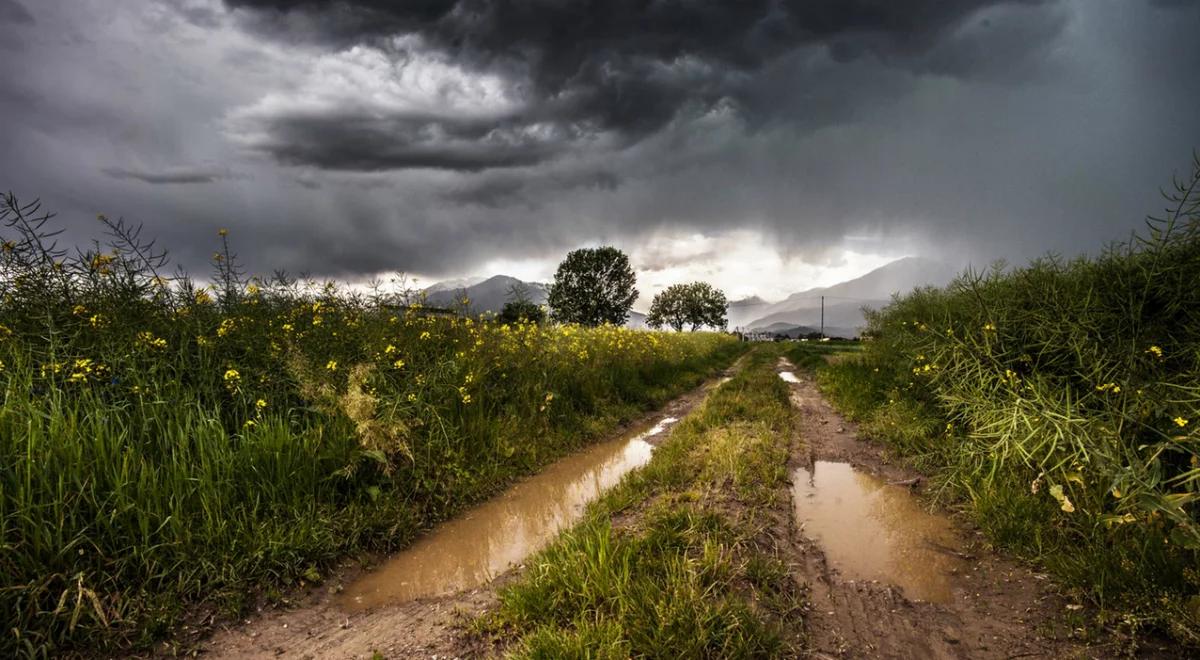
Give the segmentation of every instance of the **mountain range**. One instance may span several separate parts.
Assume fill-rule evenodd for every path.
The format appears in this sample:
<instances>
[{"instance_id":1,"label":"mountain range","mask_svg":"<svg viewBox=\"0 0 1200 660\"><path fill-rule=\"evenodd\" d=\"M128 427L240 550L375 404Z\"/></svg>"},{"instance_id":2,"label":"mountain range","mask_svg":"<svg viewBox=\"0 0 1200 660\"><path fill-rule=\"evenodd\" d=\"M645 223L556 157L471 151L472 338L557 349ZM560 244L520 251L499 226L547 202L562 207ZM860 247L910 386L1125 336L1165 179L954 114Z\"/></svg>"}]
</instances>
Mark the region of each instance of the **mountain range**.
<instances>
[{"instance_id":1,"label":"mountain range","mask_svg":"<svg viewBox=\"0 0 1200 660\"><path fill-rule=\"evenodd\" d=\"M790 335L805 334L821 327L821 297L824 296L824 325L827 336L856 336L865 323L862 311L863 306L877 308L887 304L894 294L907 292L916 287L945 285L959 273L961 269L942 262L916 257L908 257L894 261L857 278L826 287L804 289L774 303L755 296L729 302L728 327ZM476 312L499 312L510 298L514 287L522 287L530 301L540 305L546 304L549 286L539 282L526 282L502 274L485 279L471 278L437 283L423 290L428 306L453 307L464 297L468 298L470 309ZM645 328L645 314L632 311L627 326Z\"/></svg>"}]
</instances>

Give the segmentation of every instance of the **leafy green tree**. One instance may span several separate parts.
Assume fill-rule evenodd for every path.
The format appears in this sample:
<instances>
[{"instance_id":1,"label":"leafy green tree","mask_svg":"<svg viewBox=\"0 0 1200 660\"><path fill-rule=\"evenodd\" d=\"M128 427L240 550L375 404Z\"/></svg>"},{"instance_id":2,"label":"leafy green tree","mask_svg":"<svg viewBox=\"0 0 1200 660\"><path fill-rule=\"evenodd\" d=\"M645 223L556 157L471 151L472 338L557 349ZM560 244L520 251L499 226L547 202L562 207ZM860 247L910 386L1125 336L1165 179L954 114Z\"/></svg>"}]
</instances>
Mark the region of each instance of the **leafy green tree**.
<instances>
[{"instance_id":1,"label":"leafy green tree","mask_svg":"<svg viewBox=\"0 0 1200 660\"><path fill-rule=\"evenodd\" d=\"M497 318L499 322L513 324L519 322L530 322L539 324L545 321L546 313L543 307L533 302L529 297L527 288L522 285L513 285L509 290L509 297Z\"/></svg>"},{"instance_id":2,"label":"leafy green tree","mask_svg":"<svg viewBox=\"0 0 1200 660\"><path fill-rule=\"evenodd\" d=\"M652 327L659 328L665 325L681 331L685 325L689 325L691 330L695 331L704 326L724 329L726 325L727 300L723 292L704 282L672 285L654 297L646 323Z\"/></svg>"},{"instance_id":3,"label":"leafy green tree","mask_svg":"<svg viewBox=\"0 0 1200 660\"><path fill-rule=\"evenodd\" d=\"M553 318L557 321L592 326L608 323L619 325L626 321L631 307L638 294L635 284L635 275L625 254L614 247L605 246L597 248L588 248L571 251L560 264L549 292L548 301Z\"/></svg>"}]
</instances>

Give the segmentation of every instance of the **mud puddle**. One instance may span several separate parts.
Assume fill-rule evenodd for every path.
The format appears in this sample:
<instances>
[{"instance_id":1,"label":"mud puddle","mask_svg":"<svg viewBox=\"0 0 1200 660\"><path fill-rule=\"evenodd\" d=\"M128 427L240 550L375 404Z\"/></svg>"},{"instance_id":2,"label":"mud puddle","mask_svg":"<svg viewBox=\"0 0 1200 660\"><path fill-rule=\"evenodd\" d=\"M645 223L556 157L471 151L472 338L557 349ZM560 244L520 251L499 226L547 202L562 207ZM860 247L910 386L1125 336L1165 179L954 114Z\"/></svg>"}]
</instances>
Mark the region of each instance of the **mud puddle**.
<instances>
[{"instance_id":1,"label":"mud puddle","mask_svg":"<svg viewBox=\"0 0 1200 660\"><path fill-rule=\"evenodd\" d=\"M948 519L927 512L906 487L890 484L870 475L856 471L849 463L816 461L811 470L801 467L793 473L793 501L797 521L803 525L804 532L822 547L831 566L848 579L885 582L899 587L909 599L940 603L948 602L953 598L952 579L966 567L959 554L960 542Z\"/></svg>"},{"instance_id":2,"label":"mud puddle","mask_svg":"<svg viewBox=\"0 0 1200 660\"><path fill-rule=\"evenodd\" d=\"M379 567L349 585L337 601L341 608L354 611L448 594L483 585L545 546L564 528L578 520L587 504L620 481L626 473L649 462L653 449L652 441L678 419L666 416L652 426L594 446L562 459L497 497L455 519L445 523Z\"/></svg>"}]
</instances>

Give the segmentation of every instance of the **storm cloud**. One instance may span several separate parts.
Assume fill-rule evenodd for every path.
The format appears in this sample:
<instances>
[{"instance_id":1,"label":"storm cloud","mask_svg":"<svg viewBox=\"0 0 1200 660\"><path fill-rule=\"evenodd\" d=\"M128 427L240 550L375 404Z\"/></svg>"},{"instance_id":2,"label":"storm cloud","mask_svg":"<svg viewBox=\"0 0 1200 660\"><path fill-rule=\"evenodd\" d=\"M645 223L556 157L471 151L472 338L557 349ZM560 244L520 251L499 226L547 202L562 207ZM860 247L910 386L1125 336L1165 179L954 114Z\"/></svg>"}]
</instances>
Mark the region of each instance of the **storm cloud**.
<instances>
[{"instance_id":1,"label":"storm cloud","mask_svg":"<svg viewBox=\"0 0 1200 660\"><path fill-rule=\"evenodd\" d=\"M228 227L251 271L285 269L353 279L398 270L439 278L475 274L490 264L553 264L568 249L607 241L642 257L646 272L748 257L747 242L788 262L840 268L852 253L879 258L912 254L976 261L1091 251L1135 229L1160 206L1157 191L1200 145L1198 3L1149 0L791 1L363 1L176 0L137 3L0 0L0 186L58 210L71 238L87 239L98 211L142 221L188 268L203 269L218 227ZM737 295L754 290L753 277L723 283Z\"/></svg>"},{"instance_id":2,"label":"storm cloud","mask_svg":"<svg viewBox=\"0 0 1200 660\"><path fill-rule=\"evenodd\" d=\"M741 2L594 2L465 0L423 3L228 0L231 7L247 10L242 23L272 39L305 40L334 49L349 49L349 59L368 70L388 70L400 85L365 95L344 91L354 102L315 107L295 99L258 106L242 114L245 143L286 164L369 171L421 167L469 170L532 165L570 152L626 148L673 122L705 115L720 104L731 106L752 125L779 116L778 89L790 81L773 81L763 70L803 51L843 63L870 57L876 65L966 77L996 69L997 60L1008 70L1056 36L1064 21L1056 15L1037 14L1037 26L1023 25L999 39L1018 46L994 53L986 33L966 27L968 17L1007 6L1042 4L1035 0L976 0L952 3L928 0L904 3L858 1L752 0ZM353 76L348 65L320 81L328 87Z\"/></svg>"}]
</instances>

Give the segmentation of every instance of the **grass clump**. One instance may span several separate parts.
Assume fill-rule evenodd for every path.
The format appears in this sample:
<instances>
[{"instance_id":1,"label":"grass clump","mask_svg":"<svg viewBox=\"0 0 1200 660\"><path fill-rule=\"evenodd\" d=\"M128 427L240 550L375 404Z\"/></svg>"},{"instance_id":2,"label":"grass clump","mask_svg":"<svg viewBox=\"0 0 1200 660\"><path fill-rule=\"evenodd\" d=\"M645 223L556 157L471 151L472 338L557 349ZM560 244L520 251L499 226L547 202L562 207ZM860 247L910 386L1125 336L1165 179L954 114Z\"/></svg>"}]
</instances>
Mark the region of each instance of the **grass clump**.
<instances>
[{"instance_id":1,"label":"grass clump","mask_svg":"<svg viewBox=\"0 0 1200 660\"><path fill-rule=\"evenodd\" d=\"M870 434L936 470L946 491L970 499L977 523L999 544L1037 559L1102 608L1101 621L1131 628L1158 626L1191 646L1200 641L1200 286L1200 164L1190 178L1177 183L1167 217L1150 220L1147 232L1090 259L1042 259L1024 268L965 274L946 288L917 290L871 316L863 356L824 368L820 377L824 390Z\"/></svg>"},{"instance_id":2,"label":"grass clump","mask_svg":"<svg viewBox=\"0 0 1200 660\"><path fill-rule=\"evenodd\" d=\"M700 658L780 657L797 651L800 603L797 588L763 528L771 524L772 511L786 495L786 464L793 424L785 386L769 367L775 351L767 346L752 353L744 371L714 391L703 405L678 424L647 466L634 472L590 507L583 521L530 561L520 581L502 591L499 611L480 623L485 630L502 631L516 639L510 654L523 658L611 658L622 657Z\"/></svg>"},{"instance_id":3,"label":"grass clump","mask_svg":"<svg viewBox=\"0 0 1200 660\"><path fill-rule=\"evenodd\" d=\"M9 195L0 203L0 619L0 655L56 655L85 643L101 652L144 646L168 633L188 607L238 612L261 590L317 580L333 559L363 549L389 550L409 542L418 531L666 398L696 384L741 351L737 342L723 335L650 333L620 328L501 323L427 308L411 293L357 293L281 276L259 280L242 275L222 229L209 286L179 274L164 275L167 259L122 222L103 219L109 243L73 253L55 248L49 216Z\"/></svg>"}]
</instances>

